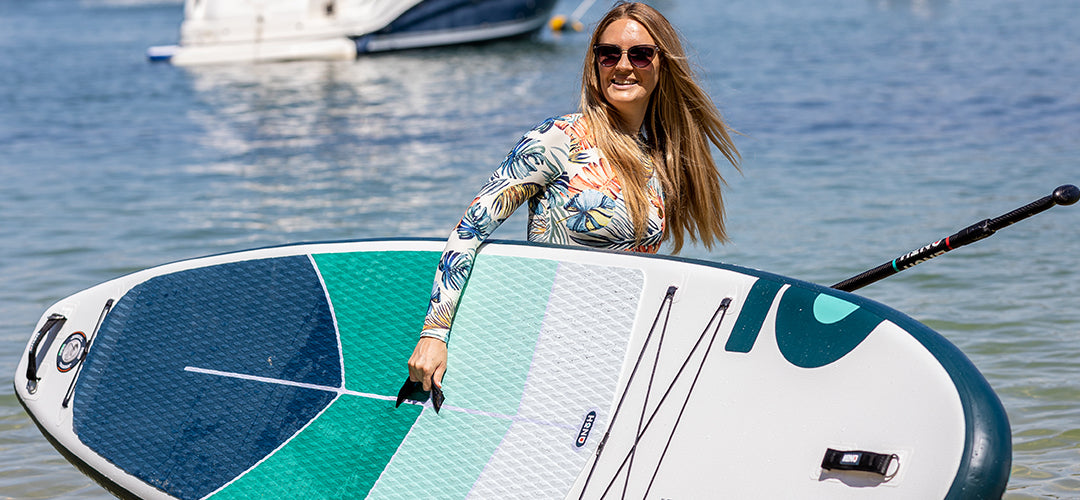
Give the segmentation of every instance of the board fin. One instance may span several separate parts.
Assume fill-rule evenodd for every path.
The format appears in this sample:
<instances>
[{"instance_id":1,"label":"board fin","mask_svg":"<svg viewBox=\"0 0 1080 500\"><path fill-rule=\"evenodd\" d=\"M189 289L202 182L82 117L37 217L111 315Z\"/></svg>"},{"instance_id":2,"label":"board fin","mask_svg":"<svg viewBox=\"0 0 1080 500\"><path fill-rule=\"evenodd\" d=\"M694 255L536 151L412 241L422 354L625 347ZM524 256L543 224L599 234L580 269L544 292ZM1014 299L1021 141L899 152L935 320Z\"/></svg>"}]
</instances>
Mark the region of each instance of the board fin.
<instances>
[{"instance_id":1,"label":"board fin","mask_svg":"<svg viewBox=\"0 0 1080 500\"><path fill-rule=\"evenodd\" d=\"M404 401L409 400L425 403L430 399L437 414L441 408L445 397L442 391L435 383L433 375L432 380L432 391L424 391L421 383L407 378L398 393L395 408L400 406Z\"/></svg>"}]
</instances>

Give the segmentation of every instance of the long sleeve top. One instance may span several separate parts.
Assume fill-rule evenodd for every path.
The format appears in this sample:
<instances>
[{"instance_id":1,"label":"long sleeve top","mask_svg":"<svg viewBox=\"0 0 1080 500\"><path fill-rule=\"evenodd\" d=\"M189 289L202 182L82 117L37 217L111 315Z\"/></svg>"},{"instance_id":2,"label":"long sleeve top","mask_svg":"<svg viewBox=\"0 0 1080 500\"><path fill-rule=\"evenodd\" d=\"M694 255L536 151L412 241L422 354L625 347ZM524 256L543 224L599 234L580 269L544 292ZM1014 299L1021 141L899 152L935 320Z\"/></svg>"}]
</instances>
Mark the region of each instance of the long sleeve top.
<instances>
[{"instance_id":1,"label":"long sleeve top","mask_svg":"<svg viewBox=\"0 0 1080 500\"><path fill-rule=\"evenodd\" d=\"M641 156L648 177L646 188L649 205L646 235L639 243L635 237L633 223L622 194L621 184L603 152L595 144L581 113L547 119L525 134L480 190L449 237L437 268L430 303L421 336L437 338L448 342L451 326L460 296L469 277L478 246L523 203L529 202L528 241L653 253L658 251L665 230L664 199L661 183L646 155Z\"/></svg>"}]
</instances>

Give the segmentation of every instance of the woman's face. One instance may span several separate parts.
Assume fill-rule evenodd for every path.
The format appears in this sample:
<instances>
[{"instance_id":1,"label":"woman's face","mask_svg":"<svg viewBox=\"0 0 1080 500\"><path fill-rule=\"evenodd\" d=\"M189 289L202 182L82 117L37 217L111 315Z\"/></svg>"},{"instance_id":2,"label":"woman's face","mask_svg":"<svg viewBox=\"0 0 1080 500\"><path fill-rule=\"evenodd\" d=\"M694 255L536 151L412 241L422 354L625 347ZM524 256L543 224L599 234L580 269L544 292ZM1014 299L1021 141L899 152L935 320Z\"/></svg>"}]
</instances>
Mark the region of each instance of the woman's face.
<instances>
[{"instance_id":1,"label":"woman's face","mask_svg":"<svg viewBox=\"0 0 1080 500\"><path fill-rule=\"evenodd\" d=\"M658 83L659 77L659 62L660 54L655 55L651 63L643 68L633 66L624 52L614 66L606 67L598 63L599 81L604 97L613 106L628 120L636 121L639 127L651 96ZM598 38L598 44L608 44L617 46L623 51L638 45L656 45L655 41L641 24L631 19L620 19L607 26Z\"/></svg>"}]
</instances>

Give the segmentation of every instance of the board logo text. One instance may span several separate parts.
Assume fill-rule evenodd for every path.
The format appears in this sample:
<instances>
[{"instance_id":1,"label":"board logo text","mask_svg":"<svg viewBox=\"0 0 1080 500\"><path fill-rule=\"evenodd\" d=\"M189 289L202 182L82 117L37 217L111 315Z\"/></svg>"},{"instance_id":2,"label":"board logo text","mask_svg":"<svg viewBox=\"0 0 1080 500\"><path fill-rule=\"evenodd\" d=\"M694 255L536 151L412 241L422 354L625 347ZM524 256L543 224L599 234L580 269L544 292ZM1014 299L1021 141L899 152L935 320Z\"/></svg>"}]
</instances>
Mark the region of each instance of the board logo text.
<instances>
[{"instance_id":1,"label":"board logo text","mask_svg":"<svg viewBox=\"0 0 1080 500\"><path fill-rule=\"evenodd\" d=\"M584 446L588 438L596 418L596 411L590 411L585 417L581 427L575 444L578 448Z\"/></svg>"}]
</instances>

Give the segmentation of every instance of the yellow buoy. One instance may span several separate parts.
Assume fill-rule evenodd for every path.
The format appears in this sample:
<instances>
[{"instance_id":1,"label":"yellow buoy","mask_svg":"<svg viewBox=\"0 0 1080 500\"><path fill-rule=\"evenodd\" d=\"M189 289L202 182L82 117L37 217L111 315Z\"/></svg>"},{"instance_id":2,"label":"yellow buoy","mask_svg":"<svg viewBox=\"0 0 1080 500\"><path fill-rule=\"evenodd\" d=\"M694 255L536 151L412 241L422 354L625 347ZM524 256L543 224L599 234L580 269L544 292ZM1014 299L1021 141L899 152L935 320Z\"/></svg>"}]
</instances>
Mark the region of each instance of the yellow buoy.
<instances>
[{"instance_id":1,"label":"yellow buoy","mask_svg":"<svg viewBox=\"0 0 1080 500\"><path fill-rule=\"evenodd\" d=\"M561 15L557 15L552 17L549 24L551 29L554 31L562 31L566 26L566 17Z\"/></svg>"}]
</instances>

